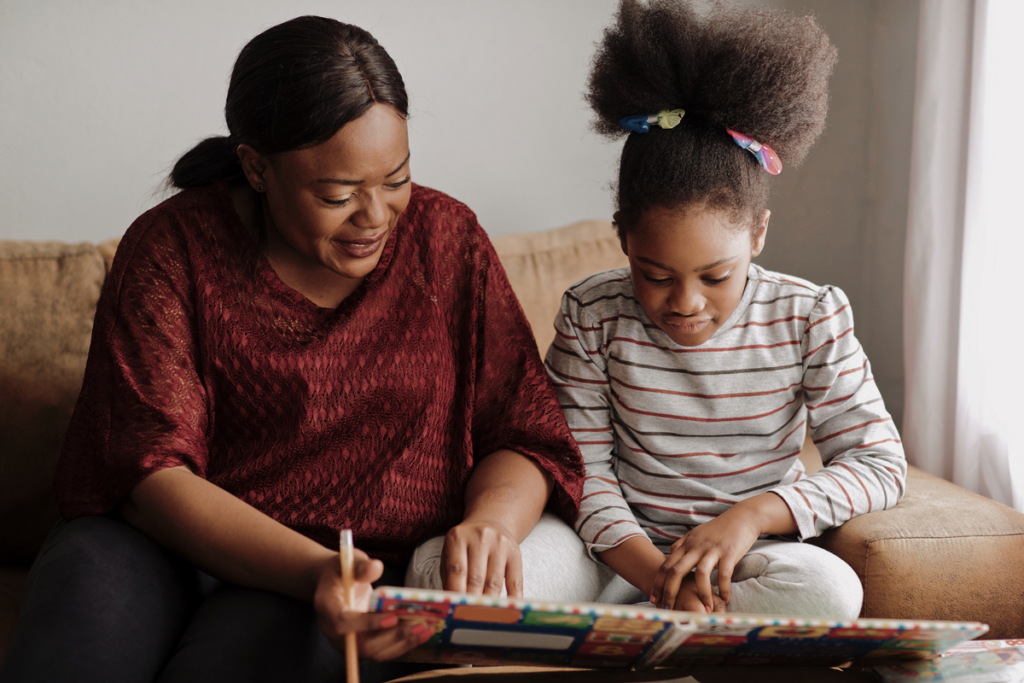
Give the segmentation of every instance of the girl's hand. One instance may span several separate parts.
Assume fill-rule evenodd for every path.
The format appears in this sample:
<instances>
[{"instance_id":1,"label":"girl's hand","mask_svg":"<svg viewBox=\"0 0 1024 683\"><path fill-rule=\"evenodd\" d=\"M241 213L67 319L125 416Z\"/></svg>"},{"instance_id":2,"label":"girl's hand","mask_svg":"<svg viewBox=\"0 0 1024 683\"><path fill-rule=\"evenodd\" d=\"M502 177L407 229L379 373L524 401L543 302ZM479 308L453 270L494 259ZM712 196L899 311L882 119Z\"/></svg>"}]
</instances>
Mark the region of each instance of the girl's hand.
<instances>
[{"instance_id":1,"label":"girl's hand","mask_svg":"<svg viewBox=\"0 0 1024 683\"><path fill-rule=\"evenodd\" d=\"M686 597L690 591L679 591L684 582L689 579L691 570L695 568L693 579L697 597L707 612L715 611L715 597L710 578L712 570L718 569L719 595L723 603L728 604L730 597L731 577L735 566L762 533L756 515L751 511L739 505L735 505L715 519L696 527L673 544L671 552L655 577L651 600L654 605L681 608L681 603L694 606Z\"/></svg>"},{"instance_id":2,"label":"girl's hand","mask_svg":"<svg viewBox=\"0 0 1024 683\"><path fill-rule=\"evenodd\" d=\"M396 616L367 612L373 590L372 583L381 577L384 565L378 560L371 559L363 551L355 550L354 575L355 604L352 610L346 610L340 566L340 554L334 554L321 568L313 603L321 630L334 648L341 652L345 652L345 634L354 632L358 633L360 656L382 661L400 656L413 649L431 636L432 631L424 625L400 621Z\"/></svg>"},{"instance_id":3,"label":"girl's hand","mask_svg":"<svg viewBox=\"0 0 1024 683\"><path fill-rule=\"evenodd\" d=\"M672 551L655 578L651 599L654 605L676 606L680 586L693 568L696 591L700 602L709 613L716 608L715 595L711 585L710 576L713 569L718 568L719 595L724 605L729 603L732 571L761 534L783 535L797 532L797 525L786 503L779 495L769 492L738 502L717 518L693 529L673 544Z\"/></svg>"},{"instance_id":4,"label":"girl's hand","mask_svg":"<svg viewBox=\"0 0 1024 683\"><path fill-rule=\"evenodd\" d=\"M507 589L508 596L514 598L522 597L523 584L521 558L519 546L512 534L502 525L496 521L469 519L452 528L446 535L441 560L441 575L444 589L473 594L500 595L503 584Z\"/></svg>"}]
</instances>

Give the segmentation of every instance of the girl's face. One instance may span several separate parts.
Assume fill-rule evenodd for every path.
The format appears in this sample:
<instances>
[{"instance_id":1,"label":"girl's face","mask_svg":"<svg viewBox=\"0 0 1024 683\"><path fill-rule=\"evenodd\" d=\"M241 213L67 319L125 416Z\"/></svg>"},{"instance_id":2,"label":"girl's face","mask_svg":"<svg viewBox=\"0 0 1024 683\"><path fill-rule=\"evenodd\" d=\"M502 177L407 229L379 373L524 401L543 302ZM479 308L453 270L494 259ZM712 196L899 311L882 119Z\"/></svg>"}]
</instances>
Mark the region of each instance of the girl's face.
<instances>
[{"instance_id":1,"label":"girl's face","mask_svg":"<svg viewBox=\"0 0 1024 683\"><path fill-rule=\"evenodd\" d=\"M410 200L411 186L408 133L405 119L389 106L376 104L361 116L345 125L329 140L314 147L265 156L255 153L254 166L259 172L257 177L247 171L251 185L264 184L268 209L268 256L287 267L304 269L312 273L329 271L354 287L378 264L384 245Z\"/></svg>"},{"instance_id":2,"label":"girl's face","mask_svg":"<svg viewBox=\"0 0 1024 683\"><path fill-rule=\"evenodd\" d=\"M749 264L763 249L770 211L763 211L757 225L756 239L752 242L749 228L735 224L729 213L697 205L681 208L653 208L642 214L637 224L625 234L622 245L630 263L632 281L640 304L652 321L676 343L683 346L698 346L707 341L734 312L744 292Z\"/></svg>"}]
</instances>

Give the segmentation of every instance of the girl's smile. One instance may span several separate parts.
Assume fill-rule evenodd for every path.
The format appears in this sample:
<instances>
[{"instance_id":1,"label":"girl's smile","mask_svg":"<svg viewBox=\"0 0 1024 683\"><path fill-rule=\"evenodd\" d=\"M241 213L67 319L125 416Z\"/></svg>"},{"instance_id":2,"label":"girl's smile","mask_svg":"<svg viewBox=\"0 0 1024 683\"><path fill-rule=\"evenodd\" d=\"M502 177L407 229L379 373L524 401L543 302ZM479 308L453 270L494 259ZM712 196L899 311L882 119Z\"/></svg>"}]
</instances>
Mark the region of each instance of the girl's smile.
<instances>
[{"instance_id":1,"label":"girl's smile","mask_svg":"<svg viewBox=\"0 0 1024 683\"><path fill-rule=\"evenodd\" d=\"M704 204L679 208L652 208L642 214L636 224L623 232L622 246L630 261L632 282L640 304L652 321L674 342L683 346L699 346L708 340L733 313L743 294L750 262L763 250L770 211L764 210L754 228L754 239L749 226L737 223L729 212L709 208Z\"/></svg>"}]
</instances>

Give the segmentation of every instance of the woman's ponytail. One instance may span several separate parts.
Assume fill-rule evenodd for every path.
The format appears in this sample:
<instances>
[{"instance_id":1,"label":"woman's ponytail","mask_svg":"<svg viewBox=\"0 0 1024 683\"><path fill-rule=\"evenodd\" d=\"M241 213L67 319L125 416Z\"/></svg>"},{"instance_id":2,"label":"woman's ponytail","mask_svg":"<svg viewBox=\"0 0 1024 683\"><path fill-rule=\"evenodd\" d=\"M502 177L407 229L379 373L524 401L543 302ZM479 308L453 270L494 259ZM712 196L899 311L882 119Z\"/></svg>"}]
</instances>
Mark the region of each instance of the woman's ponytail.
<instances>
[{"instance_id":1,"label":"woman's ponytail","mask_svg":"<svg viewBox=\"0 0 1024 683\"><path fill-rule=\"evenodd\" d=\"M177 160L170 174L169 181L172 186L181 189L206 186L215 181L230 178L241 173L241 166L230 138L223 136L213 136L202 141Z\"/></svg>"}]
</instances>

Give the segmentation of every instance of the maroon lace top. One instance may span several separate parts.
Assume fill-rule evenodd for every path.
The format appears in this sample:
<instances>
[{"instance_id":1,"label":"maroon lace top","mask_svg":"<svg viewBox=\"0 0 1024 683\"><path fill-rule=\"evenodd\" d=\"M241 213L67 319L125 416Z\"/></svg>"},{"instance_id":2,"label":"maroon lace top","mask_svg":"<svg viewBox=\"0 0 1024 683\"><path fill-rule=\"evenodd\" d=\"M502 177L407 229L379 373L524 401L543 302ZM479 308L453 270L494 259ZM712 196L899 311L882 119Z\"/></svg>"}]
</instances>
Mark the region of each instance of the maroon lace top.
<instances>
[{"instance_id":1,"label":"maroon lace top","mask_svg":"<svg viewBox=\"0 0 1024 683\"><path fill-rule=\"evenodd\" d=\"M359 548L387 562L404 562L416 545L462 521L464 489L476 459L506 447L534 458L555 480L552 506L569 522L577 513L583 478L582 461L551 388L526 321L491 245L468 207L435 190L414 186L411 202L385 246L378 266L337 309L322 309L280 281L237 217L226 184L184 191L141 216L124 235L99 301L85 378L58 467L55 489L64 518L109 512L149 473L181 464L290 527L327 546L337 547L337 528L352 528Z\"/></svg>"}]
</instances>

